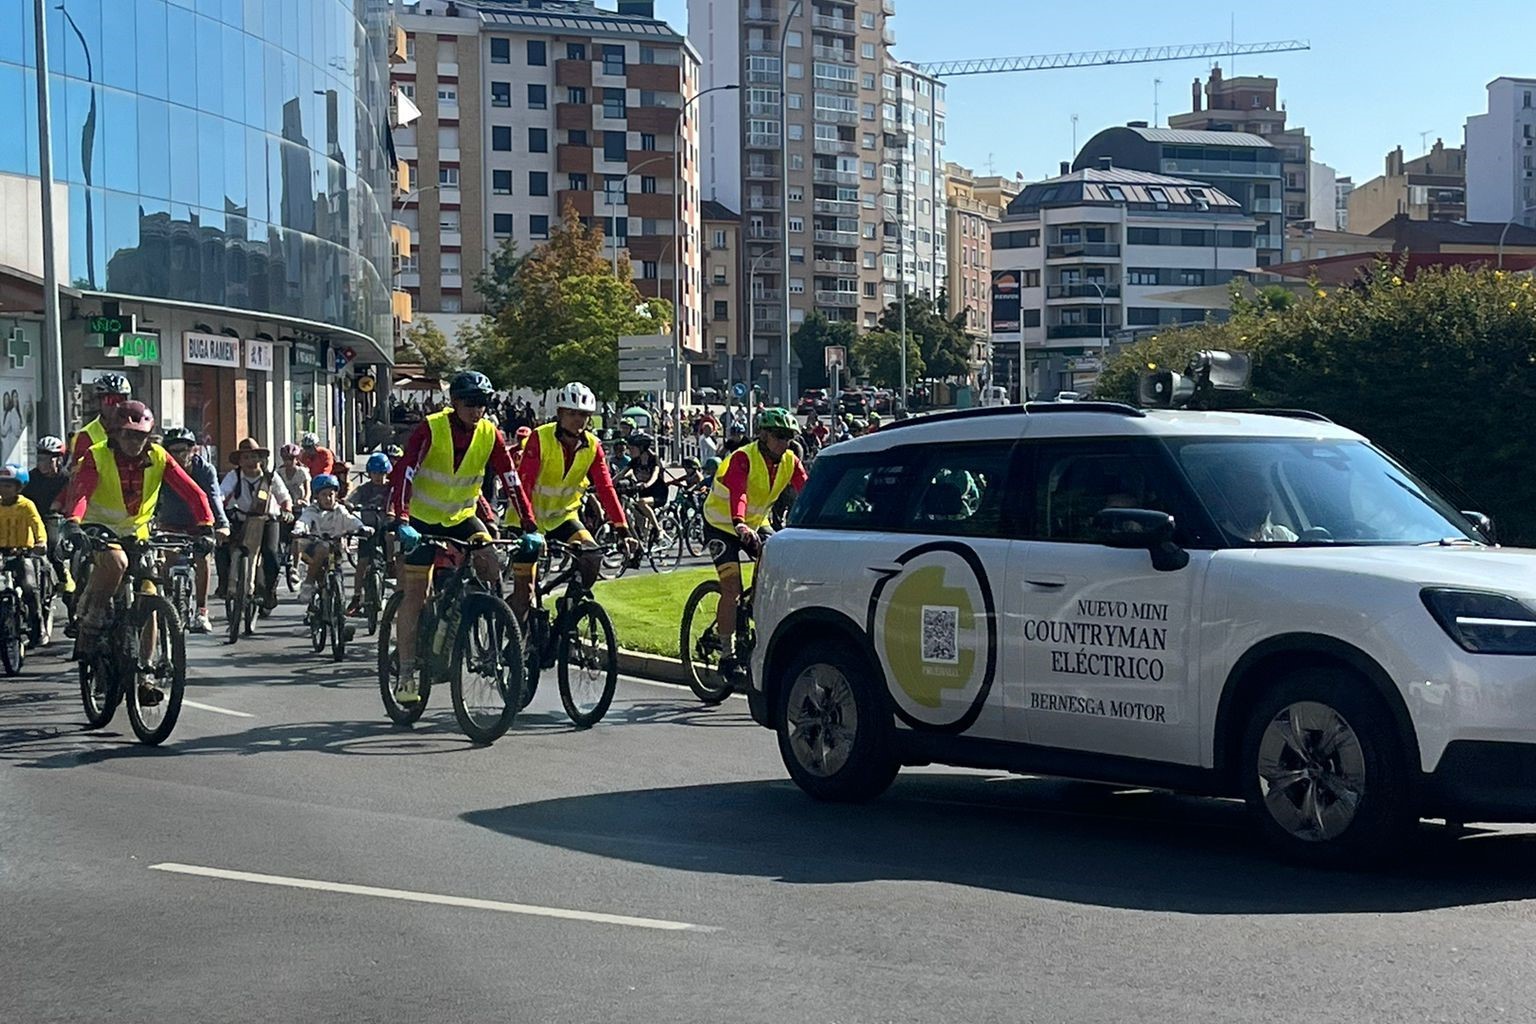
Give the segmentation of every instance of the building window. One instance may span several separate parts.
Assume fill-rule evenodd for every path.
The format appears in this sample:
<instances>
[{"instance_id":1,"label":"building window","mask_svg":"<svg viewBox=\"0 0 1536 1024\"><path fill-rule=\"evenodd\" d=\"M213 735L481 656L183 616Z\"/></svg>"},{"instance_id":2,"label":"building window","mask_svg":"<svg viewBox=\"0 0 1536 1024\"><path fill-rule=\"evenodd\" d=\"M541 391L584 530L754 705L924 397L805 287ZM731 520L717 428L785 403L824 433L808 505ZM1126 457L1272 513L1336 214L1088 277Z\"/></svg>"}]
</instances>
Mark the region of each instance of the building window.
<instances>
[{"instance_id":1,"label":"building window","mask_svg":"<svg viewBox=\"0 0 1536 1024\"><path fill-rule=\"evenodd\" d=\"M539 215L530 215L529 220L529 232L531 237L536 238L547 238L549 234L549 216L541 214Z\"/></svg>"},{"instance_id":2,"label":"building window","mask_svg":"<svg viewBox=\"0 0 1536 1024\"><path fill-rule=\"evenodd\" d=\"M572 173L568 175L568 190L573 191L587 191L589 187L587 175L583 173Z\"/></svg>"},{"instance_id":3,"label":"building window","mask_svg":"<svg viewBox=\"0 0 1536 1024\"><path fill-rule=\"evenodd\" d=\"M587 91L585 87L568 87L567 92L567 103L575 105L585 105L587 102Z\"/></svg>"},{"instance_id":4,"label":"building window","mask_svg":"<svg viewBox=\"0 0 1536 1024\"><path fill-rule=\"evenodd\" d=\"M1127 285L1154 286L1159 283L1158 270L1151 268L1129 268L1126 272Z\"/></svg>"},{"instance_id":5,"label":"building window","mask_svg":"<svg viewBox=\"0 0 1536 1024\"><path fill-rule=\"evenodd\" d=\"M625 75L625 49L623 45L604 45L602 52L603 73L607 75L620 76Z\"/></svg>"},{"instance_id":6,"label":"building window","mask_svg":"<svg viewBox=\"0 0 1536 1024\"><path fill-rule=\"evenodd\" d=\"M713 248L718 249L722 249L726 248L726 231L717 229L713 233Z\"/></svg>"},{"instance_id":7,"label":"building window","mask_svg":"<svg viewBox=\"0 0 1536 1024\"><path fill-rule=\"evenodd\" d=\"M492 126L492 148L496 151L510 152L512 148L512 135L510 126Z\"/></svg>"},{"instance_id":8,"label":"building window","mask_svg":"<svg viewBox=\"0 0 1536 1024\"><path fill-rule=\"evenodd\" d=\"M414 82L403 82L398 84L398 88L401 93L414 100L416 96L416 90Z\"/></svg>"},{"instance_id":9,"label":"building window","mask_svg":"<svg viewBox=\"0 0 1536 1024\"><path fill-rule=\"evenodd\" d=\"M440 166L439 171L439 188L458 188L460 183L460 169L455 166Z\"/></svg>"},{"instance_id":10,"label":"building window","mask_svg":"<svg viewBox=\"0 0 1536 1024\"><path fill-rule=\"evenodd\" d=\"M490 44L491 62L497 64L510 64L510 40L505 38L492 38Z\"/></svg>"},{"instance_id":11,"label":"building window","mask_svg":"<svg viewBox=\"0 0 1536 1024\"><path fill-rule=\"evenodd\" d=\"M546 43L542 40L528 40L526 46L528 66L546 66L547 62Z\"/></svg>"},{"instance_id":12,"label":"building window","mask_svg":"<svg viewBox=\"0 0 1536 1024\"><path fill-rule=\"evenodd\" d=\"M542 110L547 109L547 85L529 83L527 87L528 108L534 110Z\"/></svg>"},{"instance_id":13,"label":"building window","mask_svg":"<svg viewBox=\"0 0 1536 1024\"><path fill-rule=\"evenodd\" d=\"M508 195L512 194L512 170L493 170L493 194Z\"/></svg>"},{"instance_id":14,"label":"building window","mask_svg":"<svg viewBox=\"0 0 1536 1024\"><path fill-rule=\"evenodd\" d=\"M865 298L877 298L877 287L875 282L863 282L863 294Z\"/></svg>"},{"instance_id":15,"label":"building window","mask_svg":"<svg viewBox=\"0 0 1536 1024\"><path fill-rule=\"evenodd\" d=\"M1020 287L1039 288L1041 281L1041 272L1037 269L1020 271Z\"/></svg>"},{"instance_id":16,"label":"building window","mask_svg":"<svg viewBox=\"0 0 1536 1024\"><path fill-rule=\"evenodd\" d=\"M1181 285L1190 286L1203 286L1205 283L1205 274L1204 270L1198 269L1181 269L1177 271L1177 283Z\"/></svg>"},{"instance_id":17,"label":"building window","mask_svg":"<svg viewBox=\"0 0 1536 1024\"><path fill-rule=\"evenodd\" d=\"M626 115L626 99L625 90L609 88L603 90L603 117L622 120Z\"/></svg>"},{"instance_id":18,"label":"building window","mask_svg":"<svg viewBox=\"0 0 1536 1024\"><path fill-rule=\"evenodd\" d=\"M493 107L510 107L510 82L492 82L491 87L491 103Z\"/></svg>"},{"instance_id":19,"label":"building window","mask_svg":"<svg viewBox=\"0 0 1536 1024\"><path fill-rule=\"evenodd\" d=\"M788 47L798 48L803 46L803 41L802 32L792 30L785 33L785 42Z\"/></svg>"},{"instance_id":20,"label":"building window","mask_svg":"<svg viewBox=\"0 0 1536 1024\"><path fill-rule=\"evenodd\" d=\"M790 252L790 260L792 264L803 264L805 259L804 254L804 249L801 247L791 247Z\"/></svg>"},{"instance_id":21,"label":"building window","mask_svg":"<svg viewBox=\"0 0 1536 1024\"><path fill-rule=\"evenodd\" d=\"M568 43L566 46L566 58L570 60L579 61L583 61L587 60L586 49L585 43Z\"/></svg>"},{"instance_id":22,"label":"building window","mask_svg":"<svg viewBox=\"0 0 1536 1024\"><path fill-rule=\"evenodd\" d=\"M508 213L495 213L493 216L493 234L500 235L509 235L513 233L514 228L513 226L514 222L513 215Z\"/></svg>"},{"instance_id":23,"label":"building window","mask_svg":"<svg viewBox=\"0 0 1536 1024\"><path fill-rule=\"evenodd\" d=\"M789 230L794 233L804 232L804 225L803 218L797 217L790 217L788 221Z\"/></svg>"},{"instance_id":24,"label":"building window","mask_svg":"<svg viewBox=\"0 0 1536 1024\"><path fill-rule=\"evenodd\" d=\"M713 304L713 320L725 320L729 318L728 309L728 301L716 300Z\"/></svg>"},{"instance_id":25,"label":"building window","mask_svg":"<svg viewBox=\"0 0 1536 1024\"><path fill-rule=\"evenodd\" d=\"M569 145L585 147L589 145L588 134L586 129L570 129L567 134Z\"/></svg>"},{"instance_id":26,"label":"building window","mask_svg":"<svg viewBox=\"0 0 1536 1024\"><path fill-rule=\"evenodd\" d=\"M462 300L460 295L444 294L441 298L440 304L442 312L449 313L456 313L461 311L462 305Z\"/></svg>"},{"instance_id":27,"label":"building window","mask_svg":"<svg viewBox=\"0 0 1536 1024\"><path fill-rule=\"evenodd\" d=\"M604 189L606 201L611 204L624 204L627 200L627 177L623 175L605 175L604 180Z\"/></svg>"},{"instance_id":28,"label":"building window","mask_svg":"<svg viewBox=\"0 0 1536 1024\"><path fill-rule=\"evenodd\" d=\"M657 261L642 261L642 278L646 280L655 280L659 278L658 265Z\"/></svg>"},{"instance_id":29,"label":"building window","mask_svg":"<svg viewBox=\"0 0 1536 1024\"><path fill-rule=\"evenodd\" d=\"M627 160L627 133L620 131L605 131L603 135L603 159L610 162L623 162Z\"/></svg>"},{"instance_id":30,"label":"building window","mask_svg":"<svg viewBox=\"0 0 1536 1024\"><path fill-rule=\"evenodd\" d=\"M543 171L530 171L529 176L529 184L528 195L533 196L548 196L548 173Z\"/></svg>"},{"instance_id":31,"label":"building window","mask_svg":"<svg viewBox=\"0 0 1536 1024\"><path fill-rule=\"evenodd\" d=\"M642 133L640 136L640 149L643 151L655 151L656 147L656 136L651 133Z\"/></svg>"},{"instance_id":32,"label":"building window","mask_svg":"<svg viewBox=\"0 0 1536 1024\"><path fill-rule=\"evenodd\" d=\"M439 86L437 93L440 106L457 107L457 94L456 87L446 86Z\"/></svg>"},{"instance_id":33,"label":"building window","mask_svg":"<svg viewBox=\"0 0 1536 1024\"><path fill-rule=\"evenodd\" d=\"M456 209L444 209L440 211L440 231L447 232L458 232L460 229L460 212Z\"/></svg>"},{"instance_id":34,"label":"building window","mask_svg":"<svg viewBox=\"0 0 1536 1024\"><path fill-rule=\"evenodd\" d=\"M804 280L800 278L791 278L789 282L789 286L788 290L790 294L803 294L805 289Z\"/></svg>"},{"instance_id":35,"label":"building window","mask_svg":"<svg viewBox=\"0 0 1536 1024\"><path fill-rule=\"evenodd\" d=\"M1038 309L1026 309L1021 311L1021 326L1028 328L1038 328L1041 324L1041 311Z\"/></svg>"},{"instance_id":36,"label":"building window","mask_svg":"<svg viewBox=\"0 0 1536 1024\"><path fill-rule=\"evenodd\" d=\"M653 176L645 175L641 177L641 194L656 194L657 190L657 179Z\"/></svg>"},{"instance_id":37,"label":"building window","mask_svg":"<svg viewBox=\"0 0 1536 1024\"><path fill-rule=\"evenodd\" d=\"M528 149L530 153L548 153L548 131L544 128L528 128Z\"/></svg>"}]
</instances>

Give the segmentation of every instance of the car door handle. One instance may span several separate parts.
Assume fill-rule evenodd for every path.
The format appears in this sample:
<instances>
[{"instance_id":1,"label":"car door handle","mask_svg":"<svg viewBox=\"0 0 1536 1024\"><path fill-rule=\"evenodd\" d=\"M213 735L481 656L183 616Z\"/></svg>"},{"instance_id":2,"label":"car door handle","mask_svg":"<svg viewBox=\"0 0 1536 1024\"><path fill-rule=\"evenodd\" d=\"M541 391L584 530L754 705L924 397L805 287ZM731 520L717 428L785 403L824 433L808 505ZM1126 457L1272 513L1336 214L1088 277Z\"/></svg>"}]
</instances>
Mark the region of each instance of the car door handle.
<instances>
[{"instance_id":1,"label":"car door handle","mask_svg":"<svg viewBox=\"0 0 1536 1024\"><path fill-rule=\"evenodd\" d=\"M1030 586L1048 589L1058 589L1064 587L1066 583L1065 578L1038 577L1040 578L1028 578L1025 582Z\"/></svg>"}]
</instances>

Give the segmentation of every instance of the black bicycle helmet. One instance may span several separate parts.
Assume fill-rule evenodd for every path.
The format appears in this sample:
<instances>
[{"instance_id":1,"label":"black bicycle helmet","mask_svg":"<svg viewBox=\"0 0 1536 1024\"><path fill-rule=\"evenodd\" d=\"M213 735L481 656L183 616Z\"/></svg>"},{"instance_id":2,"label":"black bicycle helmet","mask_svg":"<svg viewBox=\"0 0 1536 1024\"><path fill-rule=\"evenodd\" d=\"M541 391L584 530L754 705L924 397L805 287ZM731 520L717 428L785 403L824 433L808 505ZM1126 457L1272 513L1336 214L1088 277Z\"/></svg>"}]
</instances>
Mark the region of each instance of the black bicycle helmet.
<instances>
[{"instance_id":1,"label":"black bicycle helmet","mask_svg":"<svg viewBox=\"0 0 1536 1024\"><path fill-rule=\"evenodd\" d=\"M650 450L654 443L654 438L650 434L643 431L636 430L627 436L624 440L627 445L639 448L643 450Z\"/></svg>"},{"instance_id":2,"label":"black bicycle helmet","mask_svg":"<svg viewBox=\"0 0 1536 1024\"><path fill-rule=\"evenodd\" d=\"M125 375L114 373L105 373L95 379L94 384L95 393L99 396L115 395L128 398L132 393L131 384Z\"/></svg>"},{"instance_id":3,"label":"black bicycle helmet","mask_svg":"<svg viewBox=\"0 0 1536 1024\"><path fill-rule=\"evenodd\" d=\"M488 377L476 371L462 371L454 376L450 384L449 392L452 399L476 399L487 402L494 396L494 388Z\"/></svg>"},{"instance_id":4,"label":"black bicycle helmet","mask_svg":"<svg viewBox=\"0 0 1536 1024\"><path fill-rule=\"evenodd\" d=\"M684 469L692 471L700 469L700 463L698 459L689 455L683 459L681 464Z\"/></svg>"},{"instance_id":5,"label":"black bicycle helmet","mask_svg":"<svg viewBox=\"0 0 1536 1024\"><path fill-rule=\"evenodd\" d=\"M180 444L197 445L197 437L193 431L185 427L169 428L164 435L163 444L167 446Z\"/></svg>"}]
</instances>

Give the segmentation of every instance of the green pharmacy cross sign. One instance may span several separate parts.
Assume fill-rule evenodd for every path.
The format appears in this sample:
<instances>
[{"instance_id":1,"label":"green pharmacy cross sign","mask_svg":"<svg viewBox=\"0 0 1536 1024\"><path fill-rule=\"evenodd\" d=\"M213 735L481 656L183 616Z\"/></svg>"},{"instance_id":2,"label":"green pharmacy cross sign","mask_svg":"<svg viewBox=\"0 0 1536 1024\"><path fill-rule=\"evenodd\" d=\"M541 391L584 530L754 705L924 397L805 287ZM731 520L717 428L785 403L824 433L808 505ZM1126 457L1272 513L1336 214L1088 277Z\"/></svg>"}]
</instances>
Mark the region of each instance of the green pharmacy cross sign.
<instances>
[{"instance_id":1,"label":"green pharmacy cross sign","mask_svg":"<svg viewBox=\"0 0 1536 1024\"><path fill-rule=\"evenodd\" d=\"M12 331L7 341L6 353L12 368L22 368L31 354L31 345L20 327L16 327Z\"/></svg>"}]
</instances>

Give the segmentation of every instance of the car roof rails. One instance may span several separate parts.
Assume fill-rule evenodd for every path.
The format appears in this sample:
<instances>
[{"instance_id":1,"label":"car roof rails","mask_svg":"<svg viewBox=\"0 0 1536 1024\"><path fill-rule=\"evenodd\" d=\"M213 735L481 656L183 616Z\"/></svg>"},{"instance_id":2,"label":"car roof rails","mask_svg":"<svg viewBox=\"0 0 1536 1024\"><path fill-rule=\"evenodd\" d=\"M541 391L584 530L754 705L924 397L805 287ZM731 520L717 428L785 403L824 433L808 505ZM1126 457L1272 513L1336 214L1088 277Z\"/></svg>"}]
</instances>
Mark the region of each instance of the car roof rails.
<instances>
[{"instance_id":1,"label":"car roof rails","mask_svg":"<svg viewBox=\"0 0 1536 1024\"><path fill-rule=\"evenodd\" d=\"M878 432L882 434L891 430L909 427L921 424L944 423L967 419L1006 415L1023 415L1026 411L1025 407L1016 405L1007 405L983 407L949 411L882 423Z\"/></svg>"},{"instance_id":2,"label":"car roof rails","mask_svg":"<svg viewBox=\"0 0 1536 1024\"><path fill-rule=\"evenodd\" d=\"M1322 414L1308 410L1289 408L1244 408L1228 410L1234 412L1274 416L1293 419L1329 423L1335 422Z\"/></svg>"},{"instance_id":3,"label":"car roof rails","mask_svg":"<svg viewBox=\"0 0 1536 1024\"><path fill-rule=\"evenodd\" d=\"M1145 419L1146 414L1144 410L1120 402L1091 400L1053 403L1031 402L1024 407L1029 414L1092 413L1119 415Z\"/></svg>"}]
</instances>

